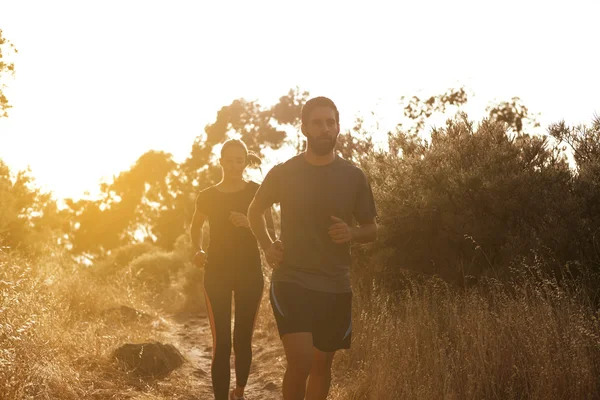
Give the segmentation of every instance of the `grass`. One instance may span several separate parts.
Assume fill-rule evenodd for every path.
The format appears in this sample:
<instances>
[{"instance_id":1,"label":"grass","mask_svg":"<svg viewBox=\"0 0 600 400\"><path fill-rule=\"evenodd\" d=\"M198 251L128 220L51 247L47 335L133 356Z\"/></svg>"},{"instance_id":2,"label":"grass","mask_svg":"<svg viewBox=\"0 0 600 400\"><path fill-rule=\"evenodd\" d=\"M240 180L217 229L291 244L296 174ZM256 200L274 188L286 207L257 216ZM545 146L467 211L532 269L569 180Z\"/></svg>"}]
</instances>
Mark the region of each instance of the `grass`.
<instances>
[{"instance_id":1,"label":"grass","mask_svg":"<svg viewBox=\"0 0 600 400\"><path fill-rule=\"evenodd\" d=\"M337 384L333 390L332 399L542 399L600 399L600 331L598 311L581 297L582 287L576 284L559 285L556 280L545 278L534 268L523 267L520 277L509 284L488 280L467 291L460 291L433 277L418 284L411 278L407 278L406 289L395 295L376 294L369 302L357 294L356 321L353 337L353 349L336 360L335 368Z\"/></svg>"},{"instance_id":2,"label":"grass","mask_svg":"<svg viewBox=\"0 0 600 400\"><path fill-rule=\"evenodd\" d=\"M13 255L0 254L0 399L109 399L189 397L194 389L176 372L163 381L142 380L126 374L111 357L111 352L122 344L164 340L165 326L158 317L160 300L173 300L175 290L170 288L163 293L149 293L144 286L124 277L115 277L110 284L98 279L59 252L35 262ZM148 318L124 318L118 311L123 305L147 314ZM174 287L179 283L176 275Z\"/></svg>"},{"instance_id":3,"label":"grass","mask_svg":"<svg viewBox=\"0 0 600 400\"><path fill-rule=\"evenodd\" d=\"M600 399L600 315L585 290L585 282L560 282L542 275L537 268L523 266L511 283L485 279L472 288L460 290L438 279L405 277L404 289L393 294L376 287L355 292L353 348L336 355L331 400L411 399ZM176 371L163 380L142 380L125 374L111 358L112 351L122 344L165 339L165 327L158 316L176 309L198 309L204 306L194 295L201 295L201 274L184 263L173 253L140 254L137 250L131 260L112 265L108 276L81 268L60 252L50 253L45 259L34 261L0 253L0 399L192 399L195 392L194 382L184 372ZM259 315L257 334L280 346L268 298L265 294ZM115 311L121 306L127 306L147 314L149 319L124 319ZM151 286L138 278L160 265L159 277L167 268L169 284L162 280L150 279ZM283 372L283 364L269 367L277 371Z\"/></svg>"}]
</instances>

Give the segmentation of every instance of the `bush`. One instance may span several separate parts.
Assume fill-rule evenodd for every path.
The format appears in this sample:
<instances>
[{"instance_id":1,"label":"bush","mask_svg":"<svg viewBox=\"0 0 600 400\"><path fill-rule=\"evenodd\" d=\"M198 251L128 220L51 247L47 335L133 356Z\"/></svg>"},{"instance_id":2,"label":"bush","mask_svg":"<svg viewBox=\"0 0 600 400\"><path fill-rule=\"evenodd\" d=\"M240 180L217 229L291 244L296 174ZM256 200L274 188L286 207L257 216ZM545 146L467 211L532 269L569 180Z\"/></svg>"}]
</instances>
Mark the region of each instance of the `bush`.
<instances>
[{"instance_id":1,"label":"bush","mask_svg":"<svg viewBox=\"0 0 600 400\"><path fill-rule=\"evenodd\" d=\"M205 310L205 303L203 295L203 271L191 264L191 246L187 235L182 235L175 241L173 251L165 251L149 243L135 243L120 247L114 250L107 256L88 268L87 272L99 282L113 285L116 284L128 293L134 293L150 306L157 307L169 312L201 312Z\"/></svg>"},{"instance_id":2,"label":"bush","mask_svg":"<svg viewBox=\"0 0 600 400\"><path fill-rule=\"evenodd\" d=\"M500 277L506 274L511 263L531 256L532 249L552 260L544 265L559 271L567 262L581 257L579 244L586 233L582 228L585 221L578 219L581 203L574 190L574 175L560 149L546 137L510 133L505 125L484 120L477 128L463 115L448 121L445 127L433 130L430 143L416 135L397 132L390 136L390 151L371 154L364 166L371 180L380 216L381 236L375 252L385 252L384 263L379 274L380 283L394 284L394 274L403 268L440 276L465 286L469 277L491 276Z\"/></svg>"},{"instance_id":3,"label":"bush","mask_svg":"<svg viewBox=\"0 0 600 400\"><path fill-rule=\"evenodd\" d=\"M174 278L184 267L184 261L172 253L161 251L155 251L157 252L145 253L134 259L129 266L131 277L136 283L147 288L155 293L162 292L170 286Z\"/></svg>"},{"instance_id":4,"label":"bush","mask_svg":"<svg viewBox=\"0 0 600 400\"><path fill-rule=\"evenodd\" d=\"M149 243L143 242L141 243L133 243L115 249L107 256L97 261L91 269L91 272L98 277L109 278L113 278L115 274L124 273L123 270L127 268L134 259L144 254L159 251L159 248Z\"/></svg>"}]
</instances>

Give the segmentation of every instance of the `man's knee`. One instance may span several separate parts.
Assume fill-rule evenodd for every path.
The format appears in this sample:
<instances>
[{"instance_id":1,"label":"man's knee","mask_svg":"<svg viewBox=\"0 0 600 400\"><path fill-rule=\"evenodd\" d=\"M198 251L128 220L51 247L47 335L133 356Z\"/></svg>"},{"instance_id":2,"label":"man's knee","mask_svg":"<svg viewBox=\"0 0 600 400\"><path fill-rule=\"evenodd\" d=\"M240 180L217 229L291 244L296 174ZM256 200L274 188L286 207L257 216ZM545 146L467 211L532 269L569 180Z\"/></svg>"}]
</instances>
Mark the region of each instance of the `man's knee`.
<instances>
[{"instance_id":1,"label":"man's knee","mask_svg":"<svg viewBox=\"0 0 600 400\"><path fill-rule=\"evenodd\" d=\"M288 374L295 379L300 380L306 380L310 374L311 370L311 366L310 362L306 363L301 363L297 362L288 362L287 371Z\"/></svg>"},{"instance_id":2,"label":"man's knee","mask_svg":"<svg viewBox=\"0 0 600 400\"><path fill-rule=\"evenodd\" d=\"M305 333L294 334L284 335L283 342L287 360L287 367L288 373L293 375L296 378L307 378L310 373L313 358L312 349L312 335Z\"/></svg>"},{"instance_id":3,"label":"man's knee","mask_svg":"<svg viewBox=\"0 0 600 400\"><path fill-rule=\"evenodd\" d=\"M287 369L289 373L299 378L307 378L310 373L312 365L312 355L308 352L296 352L293 357L288 357L287 364Z\"/></svg>"},{"instance_id":4,"label":"man's knee","mask_svg":"<svg viewBox=\"0 0 600 400\"><path fill-rule=\"evenodd\" d=\"M329 375L331 374L331 370L333 359L335 352L328 353L330 352L322 352L316 349L313 354L312 364L311 369L311 374L317 374L321 376Z\"/></svg>"}]
</instances>

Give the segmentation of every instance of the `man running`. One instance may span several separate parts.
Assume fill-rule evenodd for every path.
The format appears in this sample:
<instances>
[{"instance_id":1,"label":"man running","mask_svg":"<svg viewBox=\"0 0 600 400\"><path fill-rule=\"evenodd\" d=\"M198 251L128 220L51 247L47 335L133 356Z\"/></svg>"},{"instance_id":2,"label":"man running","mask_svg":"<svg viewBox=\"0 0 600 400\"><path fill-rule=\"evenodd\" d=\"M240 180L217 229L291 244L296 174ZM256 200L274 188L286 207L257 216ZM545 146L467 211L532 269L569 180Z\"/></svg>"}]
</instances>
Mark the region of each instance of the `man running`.
<instances>
[{"instance_id":1,"label":"man running","mask_svg":"<svg viewBox=\"0 0 600 400\"><path fill-rule=\"evenodd\" d=\"M307 140L307 150L285 162L276 166L268 173L249 207L248 216L251 227L273 269L270 297L280 336L286 353L287 365L283 383L283 396L285 400L325 400L328 394L331 381L331 366L336 350L350 348L352 326L351 322L350 249L351 242L367 243L376 240L377 230L375 204L370 186L362 170L337 156L334 149L339 131L339 113L334 103L324 96L310 99L303 107L301 129ZM266 230L263 214L274 203L281 203L281 238L273 243Z\"/></svg>"}]
</instances>

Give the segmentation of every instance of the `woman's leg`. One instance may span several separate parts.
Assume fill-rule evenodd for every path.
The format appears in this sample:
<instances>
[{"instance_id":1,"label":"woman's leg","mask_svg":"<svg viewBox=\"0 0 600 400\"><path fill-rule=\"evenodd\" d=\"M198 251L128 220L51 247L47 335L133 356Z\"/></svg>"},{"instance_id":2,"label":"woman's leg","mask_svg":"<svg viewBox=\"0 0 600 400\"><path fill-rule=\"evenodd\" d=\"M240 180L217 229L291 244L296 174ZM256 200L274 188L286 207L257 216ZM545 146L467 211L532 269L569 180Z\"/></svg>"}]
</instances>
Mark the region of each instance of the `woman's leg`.
<instances>
[{"instance_id":1,"label":"woman's leg","mask_svg":"<svg viewBox=\"0 0 600 400\"><path fill-rule=\"evenodd\" d=\"M223 279L219 279L208 274L205 274L204 289L207 307L209 316L213 339L213 352L211 369L211 373L213 389L216 400L227 400L229 395L230 375L231 337L231 301L232 291L230 286L226 284Z\"/></svg>"},{"instance_id":2,"label":"woman's leg","mask_svg":"<svg viewBox=\"0 0 600 400\"><path fill-rule=\"evenodd\" d=\"M234 344L235 360L236 384L238 389L236 395L240 396L247 383L252 360L252 338L260 304L264 285L262 272L259 270L250 276L247 276L243 279L239 279L234 291L235 310Z\"/></svg>"}]
</instances>

